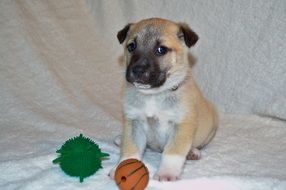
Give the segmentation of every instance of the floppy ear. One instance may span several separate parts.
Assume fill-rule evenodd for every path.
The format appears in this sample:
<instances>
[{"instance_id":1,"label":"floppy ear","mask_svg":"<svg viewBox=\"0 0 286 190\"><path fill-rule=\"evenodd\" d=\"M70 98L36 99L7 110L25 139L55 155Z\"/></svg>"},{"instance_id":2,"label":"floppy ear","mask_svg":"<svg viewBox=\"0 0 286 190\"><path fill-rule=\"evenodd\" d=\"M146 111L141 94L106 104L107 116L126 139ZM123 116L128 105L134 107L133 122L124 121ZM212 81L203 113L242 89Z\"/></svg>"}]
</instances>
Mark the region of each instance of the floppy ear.
<instances>
[{"instance_id":1,"label":"floppy ear","mask_svg":"<svg viewBox=\"0 0 286 190\"><path fill-rule=\"evenodd\" d=\"M128 24L121 30L117 33L117 37L121 45L123 42L124 42L127 36L127 34L131 25L131 23Z\"/></svg>"},{"instance_id":2,"label":"floppy ear","mask_svg":"<svg viewBox=\"0 0 286 190\"><path fill-rule=\"evenodd\" d=\"M179 38L185 41L186 46L190 48L191 46L195 45L199 38L198 36L187 24L183 23L179 23L180 29L178 35Z\"/></svg>"}]
</instances>

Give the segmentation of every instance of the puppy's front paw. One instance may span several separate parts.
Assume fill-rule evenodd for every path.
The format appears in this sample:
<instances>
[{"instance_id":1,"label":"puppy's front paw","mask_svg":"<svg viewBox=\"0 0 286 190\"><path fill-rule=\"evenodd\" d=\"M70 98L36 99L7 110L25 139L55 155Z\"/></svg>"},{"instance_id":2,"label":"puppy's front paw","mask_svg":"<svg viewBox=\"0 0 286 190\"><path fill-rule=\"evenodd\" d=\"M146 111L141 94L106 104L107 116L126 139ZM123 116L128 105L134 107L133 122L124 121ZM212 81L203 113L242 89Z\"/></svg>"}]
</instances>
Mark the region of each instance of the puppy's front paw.
<instances>
[{"instance_id":1,"label":"puppy's front paw","mask_svg":"<svg viewBox=\"0 0 286 190\"><path fill-rule=\"evenodd\" d=\"M176 174L174 172L170 171L159 170L154 176L154 179L160 181L175 181L179 179L179 177L180 173Z\"/></svg>"},{"instance_id":2,"label":"puppy's front paw","mask_svg":"<svg viewBox=\"0 0 286 190\"><path fill-rule=\"evenodd\" d=\"M183 167L185 161L185 157L184 156L176 155L163 155L160 167L159 169L154 176L154 179L160 181L174 181L178 180L182 171L182 167Z\"/></svg>"}]
</instances>

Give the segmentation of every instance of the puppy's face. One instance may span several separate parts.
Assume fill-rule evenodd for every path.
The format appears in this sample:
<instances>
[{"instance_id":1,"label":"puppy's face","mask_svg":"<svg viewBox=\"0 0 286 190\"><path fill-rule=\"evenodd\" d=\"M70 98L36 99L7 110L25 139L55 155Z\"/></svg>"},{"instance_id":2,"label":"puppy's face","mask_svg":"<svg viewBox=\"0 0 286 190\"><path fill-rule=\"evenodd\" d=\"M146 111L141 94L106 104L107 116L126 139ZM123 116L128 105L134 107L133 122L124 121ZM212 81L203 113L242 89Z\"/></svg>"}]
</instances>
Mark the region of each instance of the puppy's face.
<instances>
[{"instance_id":1,"label":"puppy's face","mask_svg":"<svg viewBox=\"0 0 286 190\"><path fill-rule=\"evenodd\" d=\"M124 43L124 56L126 64L126 80L144 93L154 93L173 88L175 86L180 84L186 76L189 68L188 61L187 49L195 44L199 37L185 24L176 23L167 20L156 18L151 18L133 24L129 24L124 28L118 32L117 36L120 43Z\"/></svg>"}]
</instances>

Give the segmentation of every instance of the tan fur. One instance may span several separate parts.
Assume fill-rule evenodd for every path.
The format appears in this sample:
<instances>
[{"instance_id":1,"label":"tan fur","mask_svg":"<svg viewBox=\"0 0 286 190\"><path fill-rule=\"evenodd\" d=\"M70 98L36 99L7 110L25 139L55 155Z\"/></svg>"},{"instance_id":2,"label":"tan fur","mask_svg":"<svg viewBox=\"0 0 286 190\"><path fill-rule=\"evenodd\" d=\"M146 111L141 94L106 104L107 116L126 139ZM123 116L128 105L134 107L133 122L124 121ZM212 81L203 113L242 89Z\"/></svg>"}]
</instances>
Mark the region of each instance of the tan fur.
<instances>
[{"instance_id":1,"label":"tan fur","mask_svg":"<svg viewBox=\"0 0 286 190\"><path fill-rule=\"evenodd\" d=\"M131 121L125 118L124 131L122 146L122 155L127 158L136 155L138 151L138 147L136 147L135 143L130 143L130 139L132 139L132 128Z\"/></svg>"},{"instance_id":2,"label":"tan fur","mask_svg":"<svg viewBox=\"0 0 286 190\"><path fill-rule=\"evenodd\" d=\"M125 123L122 144L121 160L133 157L134 158L140 159L149 140L161 140L157 137L148 139L150 135L161 130L165 130L165 134L169 135L163 148L162 159L161 164L154 178L160 180L177 180L182 170L183 164L189 152L195 148L201 148L208 144L214 136L218 125L218 116L214 106L209 101L205 99L192 76L189 61L188 48L178 36L178 32L180 32L180 24L162 19L147 19L131 25L125 40L125 45L136 39L146 40L148 44L155 40L160 40L161 43L172 50L165 55L157 58L160 64L161 70L168 69L167 76L177 76L172 80L177 81L178 89L172 92L168 86L173 84L171 79L166 81L164 85L156 89L145 90L137 89L131 84L126 84L126 93L124 101ZM157 101L169 96L176 98L175 105L170 105L170 107L162 110L153 106L164 106ZM158 126L149 126L147 121L141 125L132 123L132 121L146 121L151 119L159 122ZM125 49L124 57L127 67L132 55ZM147 29L153 31L154 36L148 36L148 39L144 36ZM174 124L169 126L164 126L163 122L171 120ZM143 101L138 108L134 105L139 101ZM155 127L161 128L160 130Z\"/></svg>"}]
</instances>

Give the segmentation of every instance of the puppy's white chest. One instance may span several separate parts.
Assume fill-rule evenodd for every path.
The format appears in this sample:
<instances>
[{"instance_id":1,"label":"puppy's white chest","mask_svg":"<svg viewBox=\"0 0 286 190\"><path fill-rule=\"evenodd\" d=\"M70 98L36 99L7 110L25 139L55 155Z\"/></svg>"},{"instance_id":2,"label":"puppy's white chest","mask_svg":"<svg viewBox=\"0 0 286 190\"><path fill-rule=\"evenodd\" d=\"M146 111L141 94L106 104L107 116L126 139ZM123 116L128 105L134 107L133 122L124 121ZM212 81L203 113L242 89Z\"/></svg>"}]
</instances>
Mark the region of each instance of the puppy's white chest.
<instances>
[{"instance_id":1,"label":"puppy's white chest","mask_svg":"<svg viewBox=\"0 0 286 190\"><path fill-rule=\"evenodd\" d=\"M171 105L167 102L156 98L151 98L145 102L145 105L143 109L142 110L142 115L145 115L142 117L149 118L153 118L157 120L160 126L165 125L167 125L168 122L174 122L178 117L177 106Z\"/></svg>"},{"instance_id":2,"label":"puppy's white chest","mask_svg":"<svg viewBox=\"0 0 286 190\"><path fill-rule=\"evenodd\" d=\"M180 106L176 94L172 93L168 93L153 95L144 95L139 93L135 91L129 91L125 97L124 111L127 118L133 121L133 128L139 136L145 136L147 141L147 145L152 148L159 151L163 149L168 140L169 136L174 133L174 128L175 124L179 122L182 117L183 110Z\"/></svg>"},{"instance_id":3,"label":"puppy's white chest","mask_svg":"<svg viewBox=\"0 0 286 190\"><path fill-rule=\"evenodd\" d=\"M174 128L174 121L177 116L176 115L175 109L167 108L158 100L154 99L149 99L151 100L144 102L146 103L144 107L142 110L145 117L144 120L145 126L144 128L146 136L148 146L155 150L162 151L168 139Z\"/></svg>"},{"instance_id":4,"label":"puppy's white chest","mask_svg":"<svg viewBox=\"0 0 286 190\"><path fill-rule=\"evenodd\" d=\"M157 104L154 98L151 98L153 99L149 99L148 102L147 100L145 106L143 110L143 114L148 118L154 118L152 117L158 118L160 115L160 109L158 103Z\"/></svg>"}]
</instances>

